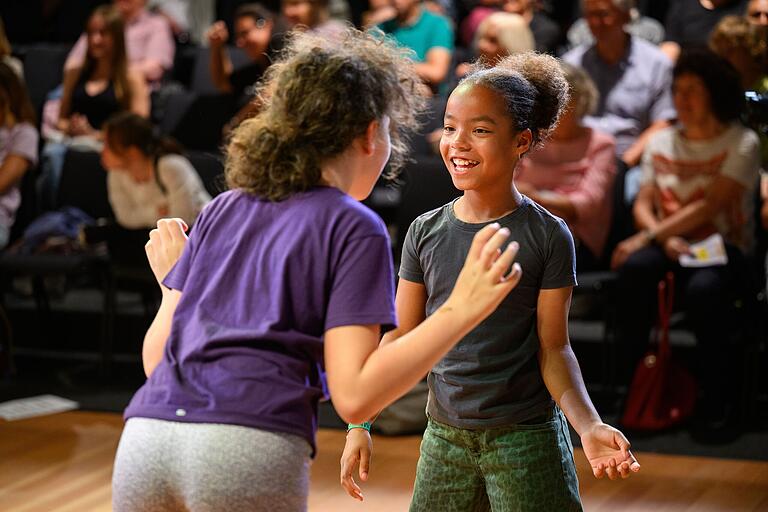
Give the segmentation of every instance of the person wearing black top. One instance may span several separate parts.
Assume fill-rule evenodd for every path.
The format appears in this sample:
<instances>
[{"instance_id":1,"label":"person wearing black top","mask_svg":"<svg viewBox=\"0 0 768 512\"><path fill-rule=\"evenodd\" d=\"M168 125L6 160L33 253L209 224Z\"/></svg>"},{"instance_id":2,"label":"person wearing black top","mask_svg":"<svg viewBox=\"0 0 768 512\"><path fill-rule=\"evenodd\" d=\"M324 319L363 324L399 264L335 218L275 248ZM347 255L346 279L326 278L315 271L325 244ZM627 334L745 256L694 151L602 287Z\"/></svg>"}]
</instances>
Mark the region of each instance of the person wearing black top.
<instances>
[{"instance_id":1,"label":"person wearing black top","mask_svg":"<svg viewBox=\"0 0 768 512\"><path fill-rule=\"evenodd\" d=\"M235 13L234 24L234 44L246 53L250 62L246 65L235 70L224 45L230 37L224 21L218 21L211 26L207 33L207 38L210 45L210 71L214 85L220 92L234 95L240 102L253 96L253 85L258 81L269 64L270 42L275 21L272 13L260 4L253 3L241 5Z\"/></svg>"}]
</instances>

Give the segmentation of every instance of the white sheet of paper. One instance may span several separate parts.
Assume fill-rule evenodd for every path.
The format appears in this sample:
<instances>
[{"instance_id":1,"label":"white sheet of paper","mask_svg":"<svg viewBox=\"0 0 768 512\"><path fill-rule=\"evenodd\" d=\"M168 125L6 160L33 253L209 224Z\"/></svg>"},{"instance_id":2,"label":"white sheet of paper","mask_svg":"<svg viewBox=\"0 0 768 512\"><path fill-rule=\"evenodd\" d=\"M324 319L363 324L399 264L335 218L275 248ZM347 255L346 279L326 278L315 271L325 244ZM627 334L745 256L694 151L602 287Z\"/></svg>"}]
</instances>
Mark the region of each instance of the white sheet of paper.
<instances>
[{"instance_id":1,"label":"white sheet of paper","mask_svg":"<svg viewBox=\"0 0 768 512\"><path fill-rule=\"evenodd\" d=\"M701 241L690 245L691 255L684 254L679 257L679 262L681 266L695 268L713 266L726 265L728 261L723 238L720 234L716 233Z\"/></svg>"},{"instance_id":2,"label":"white sheet of paper","mask_svg":"<svg viewBox=\"0 0 768 512\"><path fill-rule=\"evenodd\" d=\"M73 410L80 408L78 402L53 395L40 395L33 397L18 399L0 403L0 417L10 421Z\"/></svg>"}]
</instances>

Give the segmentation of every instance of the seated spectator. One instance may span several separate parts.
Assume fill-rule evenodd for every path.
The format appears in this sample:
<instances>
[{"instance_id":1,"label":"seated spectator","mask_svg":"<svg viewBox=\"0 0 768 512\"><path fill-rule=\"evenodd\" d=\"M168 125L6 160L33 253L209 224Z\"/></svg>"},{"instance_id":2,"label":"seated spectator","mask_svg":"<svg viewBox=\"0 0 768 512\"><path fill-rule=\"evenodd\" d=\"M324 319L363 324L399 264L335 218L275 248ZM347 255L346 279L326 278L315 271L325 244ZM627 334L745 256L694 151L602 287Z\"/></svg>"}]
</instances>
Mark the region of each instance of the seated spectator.
<instances>
[{"instance_id":1,"label":"seated spectator","mask_svg":"<svg viewBox=\"0 0 768 512\"><path fill-rule=\"evenodd\" d=\"M11 45L7 38L4 25L0 17L0 62L1 62L9 66L17 75L23 81L23 65L21 61L12 55L12 50Z\"/></svg>"},{"instance_id":2,"label":"seated spectator","mask_svg":"<svg viewBox=\"0 0 768 512\"><path fill-rule=\"evenodd\" d=\"M531 31L528 25L522 17L518 15L504 12L495 12L481 22L475 35L475 40L473 46L474 58L492 65L505 56L534 50L535 42ZM456 78L460 79L467 73L471 64L466 62L458 65L455 72Z\"/></svg>"},{"instance_id":3,"label":"seated spectator","mask_svg":"<svg viewBox=\"0 0 768 512\"><path fill-rule=\"evenodd\" d=\"M711 49L730 63L740 75L742 87L747 90L763 93L768 92L768 79L766 66L768 62L768 31L763 27L751 24L746 17L738 16L726 16L716 25L711 34L709 44Z\"/></svg>"},{"instance_id":4,"label":"seated spectator","mask_svg":"<svg viewBox=\"0 0 768 512\"><path fill-rule=\"evenodd\" d=\"M750 23L746 17L734 16L726 16L718 24L713 31L710 38L710 46L712 50L730 63L740 75L742 88L747 91L754 91L763 97L768 91L768 76L766 66L768 62L768 28ZM754 129L760 138L761 152L761 161L764 169L768 164L768 135L764 128L768 123L768 119L762 118L755 112L748 110L745 119L748 126Z\"/></svg>"},{"instance_id":5,"label":"seated spectator","mask_svg":"<svg viewBox=\"0 0 768 512\"><path fill-rule=\"evenodd\" d=\"M651 17L641 15L637 7L630 10L630 22L625 26L625 30L631 35L645 40L656 45L660 44L664 39L665 35L664 26L658 21ZM594 39L585 18L581 17L574 22L568 30L567 37L569 47L573 47L584 44L594 44Z\"/></svg>"},{"instance_id":6,"label":"seated spectator","mask_svg":"<svg viewBox=\"0 0 768 512\"><path fill-rule=\"evenodd\" d=\"M536 45L536 50L540 52L555 53L562 41L562 34L559 26L546 15L537 8L537 2L534 0L505 0L502 4L502 9L507 12L520 15L528 24L533 34Z\"/></svg>"},{"instance_id":7,"label":"seated spectator","mask_svg":"<svg viewBox=\"0 0 768 512\"><path fill-rule=\"evenodd\" d=\"M611 193L616 172L615 142L611 136L588 127L582 123L583 117L595 109L599 100L599 95L593 82L584 71L566 63L562 63L571 91L570 105L548 141L520 161L515 180L518 190L566 221L574 235L577 251L577 268L579 272L597 270L602 267L603 253L609 230L613 207Z\"/></svg>"},{"instance_id":8,"label":"seated spectator","mask_svg":"<svg viewBox=\"0 0 768 512\"><path fill-rule=\"evenodd\" d=\"M329 8L329 0L281 0L281 12L288 29L295 29L306 30L321 36L326 37L335 38L344 33L346 26L342 21L331 18Z\"/></svg>"},{"instance_id":9,"label":"seated spectator","mask_svg":"<svg viewBox=\"0 0 768 512\"><path fill-rule=\"evenodd\" d=\"M678 58L681 49L690 46L697 46L702 47L707 45L710 33L717 23L726 15L740 15L744 13L748 0L678 0L672 3L667 13L665 24L666 41L661 44L661 49L674 61Z\"/></svg>"},{"instance_id":10,"label":"seated spectator","mask_svg":"<svg viewBox=\"0 0 768 512\"><path fill-rule=\"evenodd\" d=\"M191 42L195 44L204 43L206 31L215 19L216 0L149 0L148 7L151 11L165 18L176 40L180 42Z\"/></svg>"},{"instance_id":11,"label":"seated spectator","mask_svg":"<svg viewBox=\"0 0 768 512\"><path fill-rule=\"evenodd\" d=\"M34 109L24 86L13 68L4 63L0 63L0 248L5 248L9 241L10 230L15 219L16 212L21 202L21 195L18 186L24 174L37 164L38 135L35 125Z\"/></svg>"},{"instance_id":12,"label":"seated spectator","mask_svg":"<svg viewBox=\"0 0 768 512\"><path fill-rule=\"evenodd\" d=\"M415 52L414 56L417 72L421 79L435 92L448 76L454 47L453 30L448 20L425 9L420 0L393 0L393 4L396 14L395 18L379 24L378 28L398 42L402 46L409 48Z\"/></svg>"},{"instance_id":13,"label":"seated spectator","mask_svg":"<svg viewBox=\"0 0 768 512\"><path fill-rule=\"evenodd\" d=\"M119 225L127 229L154 228L158 219L165 217L178 217L191 226L204 206L211 200L199 176L191 164L181 153L181 148L169 138L158 136L149 121L133 113L121 113L109 119L105 125L105 143L102 153L102 165L109 171L107 180L109 200Z\"/></svg>"},{"instance_id":14,"label":"seated spectator","mask_svg":"<svg viewBox=\"0 0 768 512\"><path fill-rule=\"evenodd\" d=\"M86 55L83 64L66 70L64 76L62 97L57 128L66 135L71 137L86 136L99 140L101 126L111 115L122 110L129 110L146 117L149 113L149 96L144 80L136 70L128 68L124 38L124 22L119 12L109 5L97 8L88 20L86 32Z\"/></svg>"},{"instance_id":15,"label":"seated spectator","mask_svg":"<svg viewBox=\"0 0 768 512\"><path fill-rule=\"evenodd\" d=\"M43 208L54 208L65 155L68 147L75 145L87 149L100 150L102 137L101 128L108 117L117 112L128 110L145 117L149 115L149 94L145 81L138 71L128 68L124 40L124 22L116 9L109 5L104 5L97 8L89 18L86 30L86 55L82 66L76 66L65 71L60 105L55 116L55 127L44 126L43 133L47 140L42 156L41 176L38 184Z\"/></svg>"},{"instance_id":16,"label":"seated spectator","mask_svg":"<svg viewBox=\"0 0 768 512\"><path fill-rule=\"evenodd\" d=\"M747 269L743 256L751 250L754 240L754 196L760 162L758 135L738 122L744 102L738 74L726 61L708 50L682 54L674 70L673 89L679 124L656 133L649 141L644 154L642 185L633 209L635 223L642 231L617 245L612 261L613 268L619 268L618 339L626 344L628 365L638 361L646 347L650 328L655 318L656 285L668 270L674 272L680 299L687 321L697 338L704 403L702 423L714 427L722 426L728 415L727 406L731 404L739 367L733 342L739 326L744 325L735 303L746 298L743 288ZM722 235L727 253L727 264L700 268L680 266L679 257L690 253L690 244L715 234Z\"/></svg>"},{"instance_id":17,"label":"seated spectator","mask_svg":"<svg viewBox=\"0 0 768 512\"><path fill-rule=\"evenodd\" d=\"M750 22L756 25L768 26L768 0L750 0L747 5L746 16Z\"/></svg>"},{"instance_id":18,"label":"seated spectator","mask_svg":"<svg viewBox=\"0 0 768 512\"><path fill-rule=\"evenodd\" d=\"M114 4L124 22L125 30L124 37L128 61L151 86L157 86L162 78L164 73L172 68L175 50L175 45L170 27L166 19L161 16L150 14L146 8L146 0L114 0ZM65 71L82 66L86 55L87 46L87 34L84 33L78 40L69 55L65 64Z\"/></svg>"},{"instance_id":19,"label":"seated spectator","mask_svg":"<svg viewBox=\"0 0 768 512\"><path fill-rule=\"evenodd\" d=\"M583 14L595 39L594 45L581 45L564 54L563 60L586 71L596 84L601 100L595 113L584 119L586 125L615 137L617 154L631 168L638 165L647 139L654 132L669 125L669 121L675 117L670 91L670 84L672 63L656 46L625 31L625 25L629 23L634 2L630 0L583 0ZM627 187L632 197L633 189L631 181Z\"/></svg>"},{"instance_id":20,"label":"seated spectator","mask_svg":"<svg viewBox=\"0 0 768 512\"><path fill-rule=\"evenodd\" d=\"M242 4L234 14L234 41L236 46L244 50L250 60L250 64L235 70L227 53L225 43L230 38L224 21L217 21L208 31L206 35L210 48L210 69L213 82L222 93L229 93L238 98L245 96L251 97L252 93L246 93L260 78L270 63L269 56L269 45L274 25L274 16L265 8L259 4Z\"/></svg>"}]
</instances>

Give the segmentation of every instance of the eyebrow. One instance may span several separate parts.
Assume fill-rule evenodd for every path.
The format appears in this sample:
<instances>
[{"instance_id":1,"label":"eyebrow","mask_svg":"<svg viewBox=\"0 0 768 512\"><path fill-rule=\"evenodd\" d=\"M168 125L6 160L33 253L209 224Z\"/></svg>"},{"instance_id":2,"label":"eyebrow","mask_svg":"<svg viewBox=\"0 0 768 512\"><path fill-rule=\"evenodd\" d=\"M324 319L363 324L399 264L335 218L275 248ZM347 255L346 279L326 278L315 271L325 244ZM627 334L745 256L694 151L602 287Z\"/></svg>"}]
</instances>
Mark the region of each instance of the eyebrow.
<instances>
[{"instance_id":1,"label":"eyebrow","mask_svg":"<svg viewBox=\"0 0 768 512\"><path fill-rule=\"evenodd\" d=\"M497 122L492 118L488 116L480 116L469 119L470 122L478 122L483 121L488 122L492 124L497 125ZM446 113L445 116L446 119L455 119L455 117L449 113Z\"/></svg>"}]
</instances>

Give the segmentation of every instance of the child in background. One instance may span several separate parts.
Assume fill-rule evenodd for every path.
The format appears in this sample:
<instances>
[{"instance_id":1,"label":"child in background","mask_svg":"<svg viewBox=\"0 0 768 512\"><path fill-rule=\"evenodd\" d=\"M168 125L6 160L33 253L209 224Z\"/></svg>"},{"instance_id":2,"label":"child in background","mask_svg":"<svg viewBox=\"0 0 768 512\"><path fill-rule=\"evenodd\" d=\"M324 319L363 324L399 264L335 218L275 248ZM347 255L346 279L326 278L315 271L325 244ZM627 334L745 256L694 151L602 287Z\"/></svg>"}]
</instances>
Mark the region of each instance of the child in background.
<instances>
[{"instance_id":1,"label":"child in background","mask_svg":"<svg viewBox=\"0 0 768 512\"><path fill-rule=\"evenodd\" d=\"M21 194L18 186L25 173L36 165L38 149L38 133L35 127L35 119L34 110L24 85L14 69L5 63L0 63L0 249L5 248L9 241L10 231L15 219L16 212L21 202Z\"/></svg>"},{"instance_id":2,"label":"child in background","mask_svg":"<svg viewBox=\"0 0 768 512\"><path fill-rule=\"evenodd\" d=\"M505 58L492 68L475 67L453 92L448 100L440 152L456 187L465 192L459 199L417 218L408 230L402 256L396 301L399 326L384 337L384 348L424 321L434 317L447 300L473 236L491 223L503 225L520 244L517 259L525 270L519 285L488 318L461 340L429 373L428 422L422 445L410 511L466 511L505 510L557 511L582 510L570 437L563 411L581 438L582 445L596 477L622 478L640 469L622 432L602 422L589 398L568 339L568 313L575 276L574 242L565 223L517 191L513 176L521 158L551 132L568 100L568 85L558 61L550 56L527 53ZM362 499L360 489L351 476L355 466L361 459L360 478L366 480L371 441L366 429L351 428L342 459L341 482L351 496Z\"/></svg>"},{"instance_id":3,"label":"child in background","mask_svg":"<svg viewBox=\"0 0 768 512\"><path fill-rule=\"evenodd\" d=\"M130 229L153 228L162 217L175 217L183 219L186 224L191 226L203 208L211 199L198 174L191 164L182 154L182 150L172 139L160 136L149 121L135 114L126 112L118 114L108 120L104 125L105 143L102 153L102 164L109 172L107 180L109 200L118 222L122 227Z\"/></svg>"},{"instance_id":4,"label":"child in background","mask_svg":"<svg viewBox=\"0 0 768 512\"><path fill-rule=\"evenodd\" d=\"M113 502L115 512L145 510L297 511L306 510L310 460L314 453L318 402L328 389L341 418L358 424L412 388L454 344L489 314L519 281L521 267L512 264L517 246L498 252L509 231L492 224L478 233L451 296L435 315L396 343L377 351L381 329L396 324L390 242L383 222L358 202L369 194L388 160L398 169L408 152L403 136L414 129L421 101L415 93L419 77L400 49L350 28L340 40L322 39L310 34L296 35L281 61L271 66L263 86L262 111L236 128L228 148L227 178L232 190L216 197L203 211L187 241L180 221L160 220L147 245L147 256L163 292L162 304L144 339L143 360L148 379L125 411L127 421L116 456L113 478Z\"/></svg>"}]
</instances>

